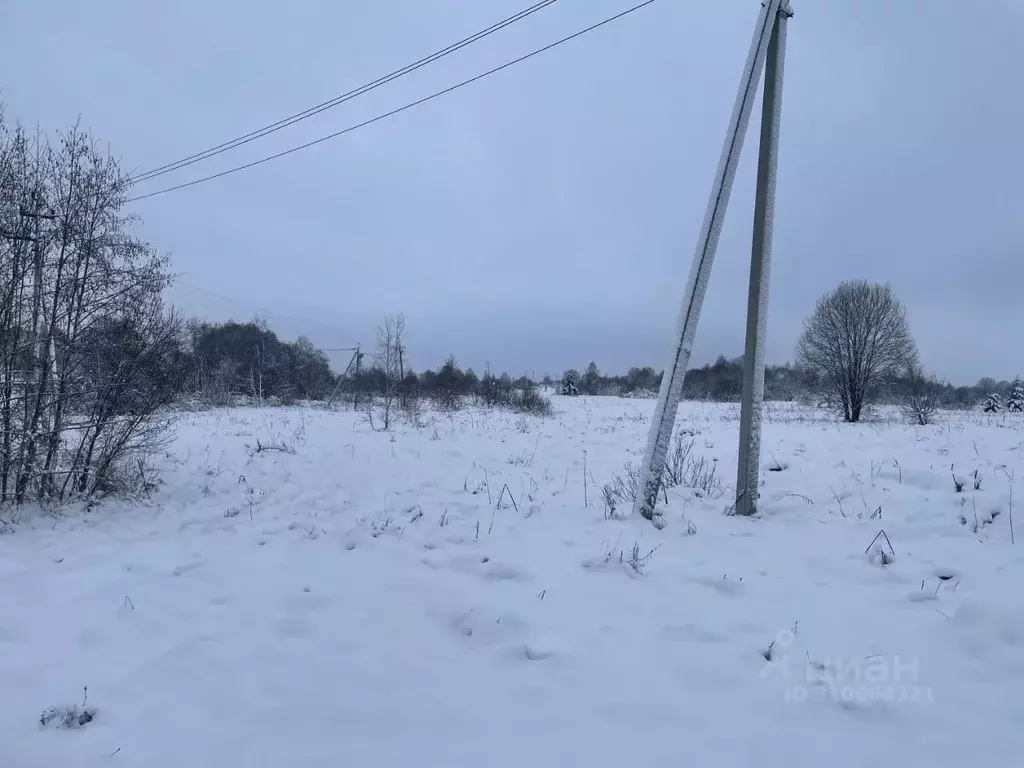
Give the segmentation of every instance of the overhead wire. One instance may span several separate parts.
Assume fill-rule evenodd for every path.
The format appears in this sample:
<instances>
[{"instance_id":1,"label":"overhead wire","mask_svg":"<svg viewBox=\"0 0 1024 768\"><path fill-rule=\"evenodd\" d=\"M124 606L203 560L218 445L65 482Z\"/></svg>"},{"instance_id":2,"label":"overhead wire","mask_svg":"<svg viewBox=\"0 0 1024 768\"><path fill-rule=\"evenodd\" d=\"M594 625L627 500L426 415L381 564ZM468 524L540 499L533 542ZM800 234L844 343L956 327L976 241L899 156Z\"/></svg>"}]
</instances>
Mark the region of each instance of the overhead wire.
<instances>
[{"instance_id":1,"label":"overhead wire","mask_svg":"<svg viewBox=\"0 0 1024 768\"><path fill-rule=\"evenodd\" d=\"M319 138L263 158L194 180L130 198L126 202L134 202L190 187L230 175L301 151L373 124L428 102L497 73L607 25L652 4L656 0L645 0L636 5L556 41L453 85L364 121Z\"/></svg>"},{"instance_id":2,"label":"overhead wire","mask_svg":"<svg viewBox=\"0 0 1024 768\"><path fill-rule=\"evenodd\" d=\"M173 162L150 170L132 178L133 182L146 181L183 168L239 147L333 108L428 65L484 38L527 18L533 14L554 4L558 0L541 0L486 28L397 70L391 72L348 92L239 137Z\"/></svg>"},{"instance_id":3,"label":"overhead wire","mask_svg":"<svg viewBox=\"0 0 1024 768\"><path fill-rule=\"evenodd\" d=\"M183 281L180 277L175 277L172 282L176 287L206 295L222 302L253 310L257 314L293 325L304 327L311 330L325 330L330 327L326 324L317 322L270 310L253 302L236 298Z\"/></svg>"}]
</instances>

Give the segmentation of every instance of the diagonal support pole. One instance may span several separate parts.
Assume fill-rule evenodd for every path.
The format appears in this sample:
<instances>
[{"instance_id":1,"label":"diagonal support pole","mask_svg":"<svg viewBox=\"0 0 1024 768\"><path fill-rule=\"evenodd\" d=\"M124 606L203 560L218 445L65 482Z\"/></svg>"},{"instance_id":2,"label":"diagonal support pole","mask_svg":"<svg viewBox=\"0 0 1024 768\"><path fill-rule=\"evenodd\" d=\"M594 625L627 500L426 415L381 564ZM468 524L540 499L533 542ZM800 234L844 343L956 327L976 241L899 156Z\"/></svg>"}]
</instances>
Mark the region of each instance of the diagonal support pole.
<instances>
[{"instance_id":1,"label":"diagonal support pole","mask_svg":"<svg viewBox=\"0 0 1024 768\"><path fill-rule=\"evenodd\" d=\"M744 357L735 513L748 516L756 513L758 496L767 314L776 186L787 20L793 14L787 5L779 12L769 44L766 62L761 121L746 329L746 340Z\"/></svg>"},{"instance_id":2,"label":"diagonal support pole","mask_svg":"<svg viewBox=\"0 0 1024 768\"><path fill-rule=\"evenodd\" d=\"M649 435L640 477L640 490L633 511L661 526L664 522L656 513L656 505L688 364L705 295L760 77L767 57L769 45L781 14L789 14L786 0L764 0L755 29L701 230L687 283L675 337L664 374Z\"/></svg>"}]
</instances>

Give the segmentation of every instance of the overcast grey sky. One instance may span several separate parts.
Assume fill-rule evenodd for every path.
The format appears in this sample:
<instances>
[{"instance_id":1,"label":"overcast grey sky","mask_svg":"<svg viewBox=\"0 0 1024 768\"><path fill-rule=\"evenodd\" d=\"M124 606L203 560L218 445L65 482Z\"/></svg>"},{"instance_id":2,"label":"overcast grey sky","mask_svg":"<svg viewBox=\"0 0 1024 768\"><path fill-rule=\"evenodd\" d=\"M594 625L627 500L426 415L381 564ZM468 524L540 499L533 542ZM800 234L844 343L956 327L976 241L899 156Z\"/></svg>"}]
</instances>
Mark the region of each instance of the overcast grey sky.
<instances>
[{"instance_id":1,"label":"overcast grey sky","mask_svg":"<svg viewBox=\"0 0 1024 768\"><path fill-rule=\"evenodd\" d=\"M174 302L209 319L247 319L260 309L283 337L305 334L324 347L370 344L375 324L389 311L407 314L413 365L434 366L449 352L469 367L554 373L595 360L603 371L622 371L632 365L664 366L697 234L759 5L757 0L661 0L614 24L421 107L284 159L217 181L131 204L145 220L140 233L171 256L183 283L171 291ZM926 365L957 383L1024 374L1024 118L1020 58L1024 45L1024 0L795 0L787 54L768 341L769 361L790 359L801 324L819 295L845 278L889 281L905 304ZM4 0L0 5L0 79L9 117L55 130L78 117L136 172L163 165L322 102L454 42L530 4L525 0L182 0L151 4L132 0ZM560 0L554 6L408 77L245 147L140 186L141 193L227 168L356 123L564 36L633 4L633 0ZM746 146L694 351L694 364L741 353L756 147L753 131Z\"/></svg>"}]
</instances>

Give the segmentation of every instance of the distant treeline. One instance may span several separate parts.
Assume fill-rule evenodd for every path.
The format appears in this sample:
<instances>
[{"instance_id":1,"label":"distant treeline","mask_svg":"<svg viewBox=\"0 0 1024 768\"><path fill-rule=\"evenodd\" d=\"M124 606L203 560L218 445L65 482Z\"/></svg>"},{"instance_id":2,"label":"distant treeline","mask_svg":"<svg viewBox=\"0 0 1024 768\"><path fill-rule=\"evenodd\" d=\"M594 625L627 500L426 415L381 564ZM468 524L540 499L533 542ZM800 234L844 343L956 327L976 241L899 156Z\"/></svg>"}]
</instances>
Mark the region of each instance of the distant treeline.
<instances>
[{"instance_id":1,"label":"distant treeline","mask_svg":"<svg viewBox=\"0 0 1024 768\"><path fill-rule=\"evenodd\" d=\"M189 323L178 361L182 375L178 378L181 394L198 397L215 404L227 404L242 396L257 402L289 402L347 397L356 400L361 396L393 394L402 399L428 397L452 405L457 398L478 397L493 404L504 403L516 392L533 391L537 384L525 376L511 377L508 373L479 375L471 368L464 370L451 357L436 371L395 370L393 377L377 360L378 356L360 352L344 375L332 371L326 354L302 336L295 342L283 341L262 322L230 322L219 324L194 321Z\"/></svg>"},{"instance_id":2,"label":"distant treeline","mask_svg":"<svg viewBox=\"0 0 1024 768\"><path fill-rule=\"evenodd\" d=\"M390 378L372 355L361 353L344 378L332 371L327 356L304 337L290 343L282 340L264 324L257 322L212 324L195 322L188 325L188 334L181 362L187 373L182 382L183 394L201 395L220 402L241 396L263 401L323 400L343 396L378 395L387 392ZM452 357L436 370L401 370L399 392L402 398L430 398L450 401L454 397L491 399L540 386L556 393L591 395L646 397L657 395L663 374L651 367L634 367L619 375L604 375L593 361L581 372L571 368L556 379L547 373L537 382L528 376L486 372L479 375L472 367L464 369ZM684 380L684 396L688 399L719 402L738 402L742 391L742 358L719 357L715 362L688 370ZM814 373L788 364L765 366L765 399L773 401L815 401L823 388ZM1008 397L1012 382L983 378L974 386L943 385L941 405L951 408L975 407L993 392ZM903 382L893 379L877 394L879 402L896 401Z\"/></svg>"},{"instance_id":3,"label":"distant treeline","mask_svg":"<svg viewBox=\"0 0 1024 768\"><path fill-rule=\"evenodd\" d=\"M336 382L336 376L332 371L326 354L303 337L294 342L283 341L263 323L258 322L214 324L195 321L188 323L181 360L185 374L182 378L183 394L200 396L214 403L227 403L239 396L249 397L258 402L273 401L319 400L330 396Z\"/></svg>"},{"instance_id":4,"label":"distant treeline","mask_svg":"<svg viewBox=\"0 0 1024 768\"><path fill-rule=\"evenodd\" d=\"M557 382L546 376L543 383L565 389L566 382L574 381L579 394L623 396L655 394L659 391L663 374L650 367L633 367L624 375L602 375L595 362L591 362L581 375L574 369L567 370ZM730 359L720 355L714 363L689 369L684 378L684 397L688 399L721 402L735 402L741 398L743 373L742 356ZM814 372L787 363L780 365L766 365L764 399L772 401L816 401L825 388ZM993 393L1008 397L1013 389L1013 382L982 378L974 386L956 386L942 382L941 405L948 408L968 408L976 406ZM906 384L900 376L883 384L874 400L882 402L895 402L899 400Z\"/></svg>"}]
</instances>

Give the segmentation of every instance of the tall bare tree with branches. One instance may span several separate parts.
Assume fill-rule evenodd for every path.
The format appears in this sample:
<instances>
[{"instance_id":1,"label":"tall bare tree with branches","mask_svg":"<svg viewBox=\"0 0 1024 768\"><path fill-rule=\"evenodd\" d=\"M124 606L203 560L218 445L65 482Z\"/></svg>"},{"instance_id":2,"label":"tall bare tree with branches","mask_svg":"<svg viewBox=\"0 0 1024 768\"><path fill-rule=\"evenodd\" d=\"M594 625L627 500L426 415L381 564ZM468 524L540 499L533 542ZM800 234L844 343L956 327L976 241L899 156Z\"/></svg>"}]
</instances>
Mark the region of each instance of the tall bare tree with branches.
<instances>
[{"instance_id":1,"label":"tall bare tree with branches","mask_svg":"<svg viewBox=\"0 0 1024 768\"><path fill-rule=\"evenodd\" d=\"M883 384L892 380L908 366L916 362L917 355L904 308L887 285L874 284L863 281L847 281L818 300L813 314L806 321L797 348L797 363L817 374L824 387L827 400L840 410L847 423L860 421L865 406Z\"/></svg>"},{"instance_id":2,"label":"tall bare tree with branches","mask_svg":"<svg viewBox=\"0 0 1024 768\"><path fill-rule=\"evenodd\" d=\"M379 398L368 400L369 415L372 424L375 416L384 431L390 429L393 417L398 408L403 376L403 358L406 335L405 318L402 314L387 316L382 324L377 329L377 346L374 358L375 365L380 369L384 377L384 386Z\"/></svg>"}]
</instances>

